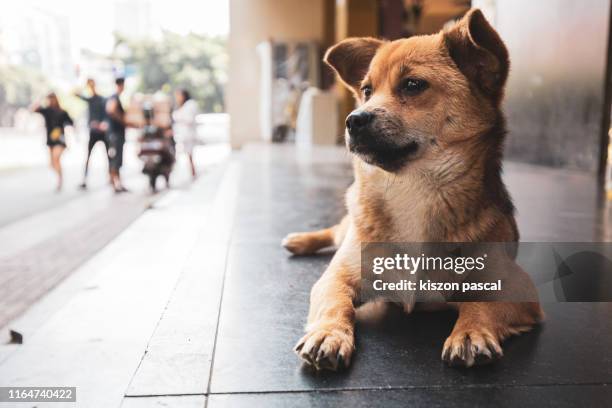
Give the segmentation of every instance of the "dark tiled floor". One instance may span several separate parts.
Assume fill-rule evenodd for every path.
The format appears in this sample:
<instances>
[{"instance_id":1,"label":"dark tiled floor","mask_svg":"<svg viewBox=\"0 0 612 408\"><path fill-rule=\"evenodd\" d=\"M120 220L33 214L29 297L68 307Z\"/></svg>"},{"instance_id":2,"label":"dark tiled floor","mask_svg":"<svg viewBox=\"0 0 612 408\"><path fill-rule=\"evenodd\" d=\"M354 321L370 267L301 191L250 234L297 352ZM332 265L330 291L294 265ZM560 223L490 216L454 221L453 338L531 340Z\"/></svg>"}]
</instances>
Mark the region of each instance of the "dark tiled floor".
<instances>
[{"instance_id":1,"label":"dark tiled floor","mask_svg":"<svg viewBox=\"0 0 612 408\"><path fill-rule=\"evenodd\" d=\"M228 264L211 380L209 406L334 406L340 403L352 406L370 406L374 403L386 406L480 406L494 402L501 406L514 406L518 404L567 406L604 404L612 395L608 384L612 382L612 355L609 350L612 339L612 304L546 304L547 322L532 333L508 341L505 345L505 358L495 365L467 370L447 368L439 359L442 343L451 330L455 317L451 312L392 316L377 327L357 326L357 355L347 372L317 374L302 366L290 350L301 334L308 306L309 290L331 258L331 253L308 257L290 257L278 244L285 233L330 225L342 215L343 191L350 182L350 167L341 161L326 160L310 165L294 165L290 149L275 149L262 154L244 153L240 194ZM524 220L525 236L533 240L591 240L597 219L593 214L596 207L591 187L584 175L562 173L512 163L506 176L518 200L520 214L527 214L532 207L543 215L531 214ZM536 186L552 182L542 189Z\"/></svg>"},{"instance_id":2,"label":"dark tiled floor","mask_svg":"<svg viewBox=\"0 0 612 408\"><path fill-rule=\"evenodd\" d=\"M242 154L237 203L223 285L219 286L216 278L211 281L222 293L215 342L199 354L213 357L202 362L211 373L202 376L192 392L208 396L208 407L263 406L267 407L396 406L559 406L610 406L612 401L612 303L552 303L544 305L547 315L547 322L532 332L504 343L505 357L497 364L467 370L447 368L440 360L442 343L451 330L455 317L452 313L393 314L378 326L358 325L356 333L357 351L351 368L343 372L317 374L302 366L291 349L301 335L306 316L310 289L331 259L331 252L309 257L290 257L280 246L280 239L289 232L314 229L334 224L343 214L343 193L352 179L348 157L336 149L297 154L291 147L248 147ZM526 240L560 241L593 240L601 230L594 183L588 176L511 163L505 176L519 208L519 223ZM172 388L137 389L135 379L128 395L173 395ZM203 255L217 244L204 242ZM191 364L181 364L178 350L176 371ZM161 354L168 361L174 358L167 350ZM154 337L150 344L164 344Z\"/></svg>"}]
</instances>

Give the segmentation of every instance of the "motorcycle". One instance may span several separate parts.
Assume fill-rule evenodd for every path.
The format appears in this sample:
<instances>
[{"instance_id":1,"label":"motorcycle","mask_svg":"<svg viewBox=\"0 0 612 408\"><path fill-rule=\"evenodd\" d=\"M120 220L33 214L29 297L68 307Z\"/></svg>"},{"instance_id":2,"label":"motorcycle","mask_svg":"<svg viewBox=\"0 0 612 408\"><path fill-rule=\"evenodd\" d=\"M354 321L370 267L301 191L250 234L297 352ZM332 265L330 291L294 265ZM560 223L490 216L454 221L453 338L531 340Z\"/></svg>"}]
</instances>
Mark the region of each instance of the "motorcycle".
<instances>
[{"instance_id":1,"label":"motorcycle","mask_svg":"<svg viewBox=\"0 0 612 408\"><path fill-rule=\"evenodd\" d=\"M169 130L165 130L154 125L154 110L148 106L143 109L145 123L143 129L142 135L139 140L140 142L140 150L138 156L143 162L143 168L142 172L149 176L149 185L153 194L157 191L156 185L157 179L160 175L164 177L167 189L169 186L169 178L175 162L175 143Z\"/></svg>"}]
</instances>

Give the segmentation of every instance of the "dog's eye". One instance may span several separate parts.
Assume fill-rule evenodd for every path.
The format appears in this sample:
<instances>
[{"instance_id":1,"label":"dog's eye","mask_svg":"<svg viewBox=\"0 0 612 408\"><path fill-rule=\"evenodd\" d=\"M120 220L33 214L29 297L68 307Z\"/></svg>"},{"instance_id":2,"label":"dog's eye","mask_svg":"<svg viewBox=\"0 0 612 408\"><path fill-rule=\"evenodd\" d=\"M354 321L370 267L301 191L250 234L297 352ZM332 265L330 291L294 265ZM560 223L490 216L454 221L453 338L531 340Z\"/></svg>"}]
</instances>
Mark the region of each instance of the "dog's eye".
<instances>
[{"instance_id":1,"label":"dog's eye","mask_svg":"<svg viewBox=\"0 0 612 408\"><path fill-rule=\"evenodd\" d=\"M428 87L428 83L423 80L412 78L406 78L401 82L400 86L400 90L404 93L411 96L416 95L424 91Z\"/></svg>"},{"instance_id":2,"label":"dog's eye","mask_svg":"<svg viewBox=\"0 0 612 408\"><path fill-rule=\"evenodd\" d=\"M369 99L372 93L372 89L370 85L366 85L361 88L361 90L363 95L366 100Z\"/></svg>"}]
</instances>

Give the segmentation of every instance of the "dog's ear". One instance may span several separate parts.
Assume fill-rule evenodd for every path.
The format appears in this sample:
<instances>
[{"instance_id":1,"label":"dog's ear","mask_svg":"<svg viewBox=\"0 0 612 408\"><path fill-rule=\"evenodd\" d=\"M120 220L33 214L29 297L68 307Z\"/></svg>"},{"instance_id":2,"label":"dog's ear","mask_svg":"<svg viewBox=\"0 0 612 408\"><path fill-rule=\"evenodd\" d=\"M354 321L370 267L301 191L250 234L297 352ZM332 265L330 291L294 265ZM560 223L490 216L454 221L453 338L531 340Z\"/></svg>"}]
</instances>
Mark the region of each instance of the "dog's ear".
<instances>
[{"instance_id":1,"label":"dog's ear","mask_svg":"<svg viewBox=\"0 0 612 408\"><path fill-rule=\"evenodd\" d=\"M361 82L365 76L368 70L371 61L378 49L384 42L374 38L364 37L362 38L350 38L342 41L328 49L325 55L324 60L338 75L342 82L354 92L358 95Z\"/></svg>"},{"instance_id":2,"label":"dog's ear","mask_svg":"<svg viewBox=\"0 0 612 408\"><path fill-rule=\"evenodd\" d=\"M498 34L488 22L479 9L471 9L463 18L450 28L444 31L445 43L451 57L457 66L467 78L478 86L484 94L493 98L496 102L500 101L509 70L509 59L508 52L503 42Z\"/></svg>"}]
</instances>

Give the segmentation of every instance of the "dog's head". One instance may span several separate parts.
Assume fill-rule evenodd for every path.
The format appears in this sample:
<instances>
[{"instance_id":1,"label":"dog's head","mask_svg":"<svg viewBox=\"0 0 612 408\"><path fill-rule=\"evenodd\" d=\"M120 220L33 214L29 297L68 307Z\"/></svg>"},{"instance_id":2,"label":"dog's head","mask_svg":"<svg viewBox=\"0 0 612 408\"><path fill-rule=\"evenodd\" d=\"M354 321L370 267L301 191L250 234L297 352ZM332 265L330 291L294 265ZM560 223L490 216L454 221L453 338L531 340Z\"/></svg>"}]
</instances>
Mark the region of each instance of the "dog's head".
<instances>
[{"instance_id":1,"label":"dog's head","mask_svg":"<svg viewBox=\"0 0 612 408\"><path fill-rule=\"evenodd\" d=\"M508 53L501 39L478 9L470 11L452 27L437 34L386 42L371 38L353 38L342 41L328 50L324 61L335 70L344 84L353 92L360 106L346 118L346 141L348 148L366 162L392 172L398 172L407 164L424 158L443 159L445 147L474 137L490 129L497 117L509 66Z\"/></svg>"}]
</instances>

